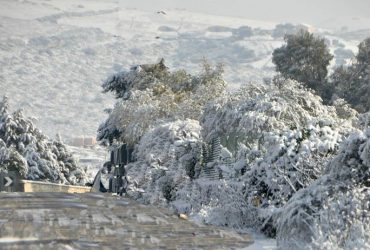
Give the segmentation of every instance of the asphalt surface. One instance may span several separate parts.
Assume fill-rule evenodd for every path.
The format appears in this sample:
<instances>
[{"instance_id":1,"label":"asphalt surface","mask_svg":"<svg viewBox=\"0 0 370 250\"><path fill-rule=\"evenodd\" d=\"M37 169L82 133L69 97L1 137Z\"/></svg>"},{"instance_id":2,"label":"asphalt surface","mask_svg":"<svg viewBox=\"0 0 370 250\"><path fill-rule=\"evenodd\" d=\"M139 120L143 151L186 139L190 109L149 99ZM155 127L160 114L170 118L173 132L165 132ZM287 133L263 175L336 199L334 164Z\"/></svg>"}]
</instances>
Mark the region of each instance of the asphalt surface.
<instances>
[{"instance_id":1,"label":"asphalt surface","mask_svg":"<svg viewBox=\"0 0 370 250\"><path fill-rule=\"evenodd\" d=\"M253 243L250 235L240 235L232 231L226 230L211 226L197 224L180 218L166 209L140 204L127 198L98 193L73 194L69 193L0 193L0 249L131 249L241 249Z\"/></svg>"}]
</instances>

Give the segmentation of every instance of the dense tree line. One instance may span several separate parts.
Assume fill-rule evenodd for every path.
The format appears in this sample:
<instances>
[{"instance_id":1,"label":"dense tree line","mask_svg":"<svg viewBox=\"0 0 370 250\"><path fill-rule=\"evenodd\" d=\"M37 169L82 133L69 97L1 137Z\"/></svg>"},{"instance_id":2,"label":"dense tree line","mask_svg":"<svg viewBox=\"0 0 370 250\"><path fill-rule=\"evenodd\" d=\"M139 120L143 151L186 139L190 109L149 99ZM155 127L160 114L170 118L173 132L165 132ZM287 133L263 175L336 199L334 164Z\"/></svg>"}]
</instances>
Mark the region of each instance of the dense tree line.
<instances>
[{"instance_id":1,"label":"dense tree line","mask_svg":"<svg viewBox=\"0 0 370 250\"><path fill-rule=\"evenodd\" d=\"M127 165L129 185L128 194L141 202L168 206L177 211L198 217L207 223L238 228L256 227L271 236L277 235L280 247L305 248L333 245L338 247L355 246L355 239L361 241L360 247L368 245L370 239L367 228L358 224L364 215L369 216L370 210L361 202L362 192L368 187L367 172L370 167L368 159L368 136L369 114L359 115L344 99L326 98L327 106L317 94L331 83L326 69L331 57L323 40L304 33L299 33L301 43L308 39L308 48L299 50L300 43L294 44L294 51L309 52L316 47L311 44L319 44L321 50L300 64L299 55L288 61L282 60L289 45L279 51L282 62L293 62L298 67L305 65L303 69L287 72L276 77L268 84L248 84L233 92L225 91L226 84L222 77L222 69L205 64L199 75L191 75L184 71L170 71L162 61L157 64L135 66L128 71L115 74L103 84L104 90L116 93L117 103L105 122L99 128L98 139L109 144L128 143L133 145L136 161ZM349 202L349 194L353 191L356 195L355 206L360 208L357 213L329 227L324 226L331 221L325 216L329 213L339 218L342 211L349 213L350 207L335 205L337 200ZM210 163L204 160L213 142L220 141L219 155ZM214 169L221 179L209 179L205 171L210 168ZM317 67L321 73L317 75L313 70L321 56L324 52L325 62ZM347 237L354 232L351 228L352 223L356 223L362 235ZM347 236L335 234L338 228L345 230ZM329 177L342 182L337 185L327 181ZM343 189L347 182L346 176L355 182Z\"/></svg>"}]
</instances>

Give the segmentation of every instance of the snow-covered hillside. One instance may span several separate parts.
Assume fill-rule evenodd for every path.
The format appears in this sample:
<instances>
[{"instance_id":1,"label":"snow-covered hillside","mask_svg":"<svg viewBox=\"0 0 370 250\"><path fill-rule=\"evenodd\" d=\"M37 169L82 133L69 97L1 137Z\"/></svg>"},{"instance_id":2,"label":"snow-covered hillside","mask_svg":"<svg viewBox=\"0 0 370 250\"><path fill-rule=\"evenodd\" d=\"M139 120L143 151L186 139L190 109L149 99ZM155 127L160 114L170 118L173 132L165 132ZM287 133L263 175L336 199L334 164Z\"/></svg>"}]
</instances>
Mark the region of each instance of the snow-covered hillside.
<instances>
[{"instance_id":1,"label":"snow-covered hillside","mask_svg":"<svg viewBox=\"0 0 370 250\"><path fill-rule=\"evenodd\" d=\"M81 135L95 136L96 129L105 116L102 109L113 106L113 97L101 93L101 83L109 74L135 64L155 62L163 56L171 68L185 68L191 72L197 69L204 56L212 62L223 62L225 66L225 78L233 87L249 81L258 81L273 74L273 66L271 62L271 51L283 43L282 36L276 36L278 30L273 30L276 24L233 17L222 17L190 12L185 10L171 9L161 12L153 12L127 8L118 1L87 1L27 0L23 1L1 0L0 17L0 93L9 95L11 107L22 108L37 119L38 126L48 135L54 137L58 131L65 138ZM338 47L355 51L358 41L349 41L331 36L332 52ZM336 51L341 54L340 61L347 60L351 54L347 51Z\"/></svg>"}]
</instances>

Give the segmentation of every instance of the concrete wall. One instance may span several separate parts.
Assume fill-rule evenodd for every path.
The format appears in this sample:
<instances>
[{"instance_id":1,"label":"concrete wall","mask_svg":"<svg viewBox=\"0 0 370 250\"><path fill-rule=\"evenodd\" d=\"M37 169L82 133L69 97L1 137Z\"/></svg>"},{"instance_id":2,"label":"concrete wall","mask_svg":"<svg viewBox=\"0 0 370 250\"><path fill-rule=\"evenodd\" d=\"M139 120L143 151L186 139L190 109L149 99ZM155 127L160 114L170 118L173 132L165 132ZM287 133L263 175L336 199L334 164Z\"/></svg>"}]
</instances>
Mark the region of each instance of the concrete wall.
<instances>
[{"instance_id":1,"label":"concrete wall","mask_svg":"<svg viewBox=\"0 0 370 250\"><path fill-rule=\"evenodd\" d=\"M83 147L84 145L84 138L82 137L76 137L78 138L73 138L72 145L73 146L79 147Z\"/></svg>"},{"instance_id":2,"label":"concrete wall","mask_svg":"<svg viewBox=\"0 0 370 250\"><path fill-rule=\"evenodd\" d=\"M87 146L92 146L96 145L96 139L93 137L85 137L84 140L84 145Z\"/></svg>"},{"instance_id":3,"label":"concrete wall","mask_svg":"<svg viewBox=\"0 0 370 250\"><path fill-rule=\"evenodd\" d=\"M96 145L96 138L92 137L76 137L72 139L72 146L81 147L88 146L92 146Z\"/></svg>"},{"instance_id":4,"label":"concrete wall","mask_svg":"<svg viewBox=\"0 0 370 250\"><path fill-rule=\"evenodd\" d=\"M68 185L58 184L43 182L36 181L20 180L17 186L16 191L21 192L55 192L76 193L86 193L91 191L91 187L79 186Z\"/></svg>"}]
</instances>

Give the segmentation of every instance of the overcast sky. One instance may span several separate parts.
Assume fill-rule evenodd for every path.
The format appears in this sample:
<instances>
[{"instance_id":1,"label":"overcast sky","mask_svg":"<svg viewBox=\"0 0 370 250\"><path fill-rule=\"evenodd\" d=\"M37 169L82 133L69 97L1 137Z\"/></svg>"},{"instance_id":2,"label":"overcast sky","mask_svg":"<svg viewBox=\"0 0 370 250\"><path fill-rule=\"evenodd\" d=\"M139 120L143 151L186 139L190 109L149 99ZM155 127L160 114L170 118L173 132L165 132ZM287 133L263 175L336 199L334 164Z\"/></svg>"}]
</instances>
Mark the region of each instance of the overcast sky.
<instances>
[{"instance_id":1,"label":"overcast sky","mask_svg":"<svg viewBox=\"0 0 370 250\"><path fill-rule=\"evenodd\" d=\"M277 22L287 22L311 24L316 26L325 28L338 29L343 26L347 26L352 29L361 29L370 28L370 0L119 0L121 4L126 7L135 7L148 10L153 10L162 9L169 10L175 8L184 8L191 11L227 16L242 17L250 19L263 20Z\"/></svg>"}]
</instances>

